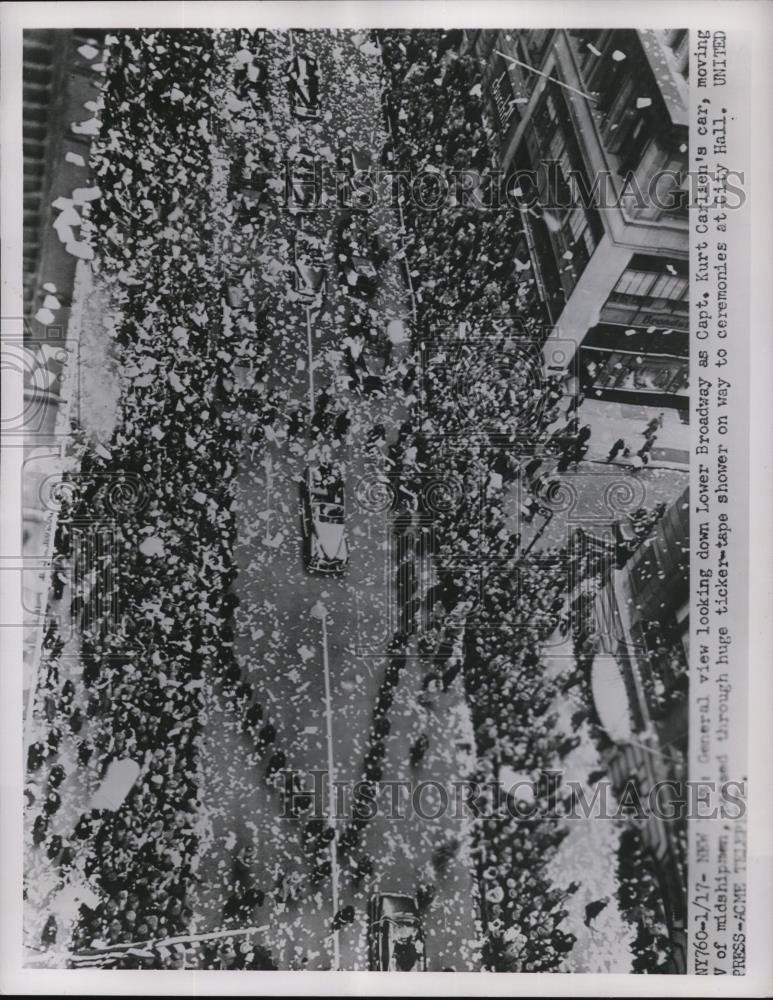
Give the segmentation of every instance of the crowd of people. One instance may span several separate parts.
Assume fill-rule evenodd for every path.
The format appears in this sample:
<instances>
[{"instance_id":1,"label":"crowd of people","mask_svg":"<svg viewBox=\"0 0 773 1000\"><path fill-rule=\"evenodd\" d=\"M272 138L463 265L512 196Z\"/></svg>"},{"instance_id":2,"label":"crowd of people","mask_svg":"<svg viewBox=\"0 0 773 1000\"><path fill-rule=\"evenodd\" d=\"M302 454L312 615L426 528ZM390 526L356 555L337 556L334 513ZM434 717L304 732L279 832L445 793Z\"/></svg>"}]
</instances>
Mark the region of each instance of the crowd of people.
<instances>
[{"instance_id":1,"label":"crowd of people","mask_svg":"<svg viewBox=\"0 0 773 1000\"><path fill-rule=\"evenodd\" d=\"M128 759L139 764L139 775L121 803L86 808L69 830L53 833L51 796L32 804L34 842L46 853L59 884L86 882L98 895L80 906L72 933L49 914L43 932L46 942L74 952L100 945L158 940L190 929L188 892L197 875L202 834L198 753L206 717L205 682L211 672L227 675L233 659L233 483L241 432L229 394L230 356L224 350L233 331L222 329L222 271L212 252L213 228L210 132L215 84L215 39L210 32L128 31L106 38L107 75L99 105L100 131L93 145L91 167L101 197L91 202L84 229L95 250L94 268L111 293L113 332L122 352L121 420L109 444L83 447L69 508L60 516L57 543L67 555L72 535L78 535L81 555L69 595L78 629L82 682L75 692L57 663L64 643L53 634L45 649L42 689L57 708L46 716L27 762L36 780L51 789L66 780L82 780L93 790L110 777L109 764ZM81 525L99 515L109 523L110 543L84 549Z\"/></svg>"},{"instance_id":2,"label":"crowd of people","mask_svg":"<svg viewBox=\"0 0 773 1000\"><path fill-rule=\"evenodd\" d=\"M556 703L578 684L587 703L590 659L583 648L577 662L555 676L546 671L541 645L555 630L564 637L577 613L569 587L585 588L590 601L600 582L598 562L578 568L575 549L524 546L521 533L539 514L545 524L570 501L574 490L567 478L587 456L592 430L579 416L582 393L569 397L561 372L545 376L540 355L546 317L535 300L535 280L523 238L521 213L533 210L527 204L501 205L493 213L456 197L452 188L441 211L425 211L416 196L403 200L409 270L416 293L422 353L422 409L403 445L403 457L394 463L404 492L417 491L422 474L441 471L453 502L433 511L434 556L439 580L431 595L437 605L437 628L423 640L432 667L428 683L447 685L461 668L474 720L481 780L490 779L504 766L538 784L540 774L557 766L580 745L580 736L559 724ZM379 34L388 82L384 106L393 142L389 159L400 170L453 176L454 171L474 172L482 201L497 168L497 135L480 103L484 66L472 53L460 54L458 32L386 31ZM580 886L575 882L563 890L551 885L545 873L568 830L554 820L519 824L506 814L477 824L477 846L485 930L484 962L489 968L536 971L560 968L577 937L566 930L567 900ZM663 503L622 518L618 554L623 561L651 536L666 507ZM458 605L467 608L463 656L450 658L444 616ZM661 422L655 418L644 428L644 443L632 460L635 471L647 463ZM507 491L517 482L521 494L517 529L505 511ZM602 747L605 738L585 709L575 714L589 719ZM610 449L609 462L627 449L624 440Z\"/></svg>"},{"instance_id":3,"label":"crowd of people","mask_svg":"<svg viewBox=\"0 0 773 1000\"><path fill-rule=\"evenodd\" d=\"M422 422L404 437L394 468L404 490L419 492L422 476L436 472L445 488L431 504L437 582L430 597L436 627L422 638L429 690L449 684L460 670L473 716L480 781L492 781L504 766L535 781L579 744L579 737L562 731L551 708L561 691L561 678L547 678L539 646L556 629L565 606L567 573L565 549L541 550L533 555L523 554L521 535L507 509L508 489L520 480L525 498L519 521L529 523L531 502L547 513L556 484L553 477L539 474L542 459L534 457L533 441L555 442L560 455L558 473L579 459L576 416L563 425L558 405L563 395L560 376L545 377L539 359L539 316L522 308L532 278L513 269L514 245L521 227L516 210L487 214L471 207L454 206L428 214L405 201L409 261L417 291L420 333L424 340ZM394 158L399 169L485 170L493 165L493 136L481 109L481 67L472 56L460 56L440 32L380 32L390 86L386 103L394 140ZM564 891L551 885L545 870L568 831L553 819L520 824L505 811L477 822L475 854L481 879L485 967L499 970L544 971L559 967L577 939L560 926L569 912L562 906L577 884ZM458 610L462 608L463 655L454 657L449 632L459 632Z\"/></svg>"},{"instance_id":4,"label":"crowd of people","mask_svg":"<svg viewBox=\"0 0 773 1000\"><path fill-rule=\"evenodd\" d=\"M391 166L415 179L440 174L445 180L438 189L444 198L440 207L430 211L422 206L433 203L438 194L423 195L419 179L404 203L409 239L407 249L416 290L419 317L430 325L454 323L460 315L477 322L498 315L519 315L528 330L545 323L535 306L535 282L523 241L523 227L516 204L502 205L495 211L480 210L489 200L487 189L497 175L497 135L484 108L482 90L484 64L472 54L461 54L457 46L459 32L421 31L382 31L378 33L386 69L385 111L394 141ZM474 195L463 192L451 177L466 172L476 180Z\"/></svg>"},{"instance_id":5,"label":"crowd of people","mask_svg":"<svg viewBox=\"0 0 773 1000\"><path fill-rule=\"evenodd\" d=\"M80 904L74 928L52 913L45 920L40 941L87 957L94 947L160 940L191 927L191 893L209 837L200 788L201 733L207 722L207 688L215 677L271 781L290 765L280 735L234 657L234 481L242 443L302 436L307 413L286 408L291 394L265 386L266 369L279 363L268 348L287 308L298 305L289 280L293 267L272 247L254 262L262 272L259 290L243 259L285 207L278 196L284 147L272 130L293 127L267 100L271 88L246 86L243 74L263 80L263 33L130 31L106 37L107 74L99 108L100 127L90 161L98 194L84 214L83 231L95 250L93 267L109 290L113 309L107 323L121 352L123 387L120 424L109 444L79 446L80 467L73 479L71 505L60 512L57 540L62 560L71 558L81 523L98 512L112 522L111 546L96 553L52 599L70 601L78 627L82 683L75 688L58 664L65 644L52 629L45 645L39 699L45 708L29 756L30 842L37 858L50 862L56 888L87 883L89 902ZM222 919L226 927L247 923L268 896L285 904L329 878L329 828L310 818L296 795L299 840L312 868L302 883L278 871L275 885L260 887L241 876L235 849L226 883ZM90 809L54 825L63 780L95 790L110 775L110 764L127 758L140 764L140 775L118 806ZM346 440L350 415L325 404L320 392L311 437ZM373 312L354 301L348 304L352 367L363 370L361 330ZM110 961L128 967L175 967L176 954L152 947ZM372 861L356 847L351 833L340 842L341 860L355 881L372 872ZM225 945L195 948L198 957L219 967L246 967L222 955L245 950L227 938ZM218 187L212 159L213 136L232 162L245 162ZM386 686L373 720L377 737L388 731ZM335 919L346 924L353 916L346 906ZM273 64L285 41L274 36ZM240 368L249 374L246 387L238 381ZM254 961L269 961L257 946Z\"/></svg>"}]
</instances>

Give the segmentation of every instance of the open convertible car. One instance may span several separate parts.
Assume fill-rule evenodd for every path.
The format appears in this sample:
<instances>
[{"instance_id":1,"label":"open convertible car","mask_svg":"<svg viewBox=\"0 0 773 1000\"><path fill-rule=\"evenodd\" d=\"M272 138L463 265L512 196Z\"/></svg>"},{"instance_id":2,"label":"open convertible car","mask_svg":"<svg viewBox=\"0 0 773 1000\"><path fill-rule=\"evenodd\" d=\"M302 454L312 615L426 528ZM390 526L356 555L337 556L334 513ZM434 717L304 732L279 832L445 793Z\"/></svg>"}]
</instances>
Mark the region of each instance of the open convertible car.
<instances>
[{"instance_id":1,"label":"open convertible car","mask_svg":"<svg viewBox=\"0 0 773 1000\"><path fill-rule=\"evenodd\" d=\"M318 119L320 114L319 91L319 79L317 61L313 56L297 51L287 66L286 75L293 114L298 118L314 120Z\"/></svg>"},{"instance_id":2,"label":"open convertible car","mask_svg":"<svg viewBox=\"0 0 773 1000\"><path fill-rule=\"evenodd\" d=\"M368 941L369 951L369 967L371 971L426 971L426 956L420 920L414 899L409 895L387 893L371 898L369 906Z\"/></svg>"},{"instance_id":3,"label":"open convertible car","mask_svg":"<svg viewBox=\"0 0 773 1000\"><path fill-rule=\"evenodd\" d=\"M308 570L316 573L341 575L348 567L349 553L345 527L344 483L342 466L338 463L330 463L307 467L302 486L302 526L304 545L304 561Z\"/></svg>"}]
</instances>

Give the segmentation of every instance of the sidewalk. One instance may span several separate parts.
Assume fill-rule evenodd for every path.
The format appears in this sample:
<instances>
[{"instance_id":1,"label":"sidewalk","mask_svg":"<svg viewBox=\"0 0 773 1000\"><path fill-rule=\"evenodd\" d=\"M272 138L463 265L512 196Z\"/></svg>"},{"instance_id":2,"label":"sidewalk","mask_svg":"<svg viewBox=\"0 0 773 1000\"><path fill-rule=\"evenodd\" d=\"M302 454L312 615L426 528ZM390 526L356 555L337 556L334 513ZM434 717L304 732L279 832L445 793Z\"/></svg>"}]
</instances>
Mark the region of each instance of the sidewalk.
<instances>
[{"instance_id":1,"label":"sidewalk","mask_svg":"<svg viewBox=\"0 0 773 1000\"><path fill-rule=\"evenodd\" d=\"M662 419L662 425L657 432L656 442L650 453L649 467L655 467L686 470L689 466L690 450L690 426L680 418L679 411L668 408L634 405L587 398L578 409L579 425L590 424L592 430L589 452L585 459L589 461L605 461L610 450L616 441L622 438L632 454L625 458L621 452L615 458L615 464L635 465L631 460L645 441L643 430L652 419ZM562 403L562 413L566 409Z\"/></svg>"}]
</instances>

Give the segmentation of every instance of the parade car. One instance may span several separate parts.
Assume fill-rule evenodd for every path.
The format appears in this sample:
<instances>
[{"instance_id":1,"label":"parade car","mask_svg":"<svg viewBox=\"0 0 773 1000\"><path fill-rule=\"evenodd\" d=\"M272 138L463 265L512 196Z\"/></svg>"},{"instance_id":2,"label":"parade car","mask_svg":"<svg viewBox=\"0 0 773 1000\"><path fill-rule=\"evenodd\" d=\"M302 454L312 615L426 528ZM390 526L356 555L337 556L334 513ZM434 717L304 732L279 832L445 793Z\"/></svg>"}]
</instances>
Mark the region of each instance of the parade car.
<instances>
[{"instance_id":1,"label":"parade car","mask_svg":"<svg viewBox=\"0 0 773 1000\"><path fill-rule=\"evenodd\" d=\"M334 575L342 574L348 566L349 553L345 527L344 480L341 464L334 462L307 467L302 484L302 525L305 564L309 571Z\"/></svg>"},{"instance_id":2,"label":"parade car","mask_svg":"<svg viewBox=\"0 0 773 1000\"><path fill-rule=\"evenodd\" d=\"M318 66L315 57L297 51L288 64L286 74L292 110L296 118L316 120L320 115Z\"/></svg>"},{"instance_id":3,"label":"parade car","mask_svg":"<svg viewBox=\"0 0 773 1000\"><path fill-rule=\"evenodd\" d=\"M290 212L303 214L315 211L321 202L322 188L320 172L317 167L317 163L314 154L308 148L300 148L293 157L287 160L285 177L286 185L286 203Z\"/></svg>"},{"instance_id":4,"label":"parade car","mask_svg":"<svg viewBox=\"0 0 773 1000\"><path fill-rule=\"evenodd\" d=\"M411 896L394 893L384 893L372 898L369 904L368 937L369 965L370 971L426 971L426 956L421 925L415 901Z\"/></svg>"},{"instance_id":5,"label":"parade car","mask_svg":"<svg viewBox=\"0 0 773 1000\"><path fill-rule=\"evenodd\" d=\"M340 180L339 193L339 202L342 208L352 211L367 213L375 203L376 195L373 189L375 178L373 172L373 159L369 150L362 146L352 146L341 151L338 157L337 166Z\"/></svg>"},{"instance_id":6,"label":"parade car","mask_svg":"<svg viewBox=\"0 0 773 1000\"><path fill-rule=\"evenodd\" d=\"M271 177L271 173L259 158L249 152L233 160L229 176L229 195L237 206L237 222L242 225L255 222L259 219L260 206L266 196L268 181Z\"/></svg>"},{"instance_id":7,"label":"parade car","mask_svg":"<svg viewBox=\"0 0 773 1000\"><path fill-rule=\"evenodd\" d=\"M337 249L340 278L348 288L358 294L368 298L375 293L378 281L378 274L373 258L372 243L365 220L361 216L348 212L343 215L338 225L338 244Z\"/></svg>"},{"instance_id":8,"label":"parade car","mask_svg":"<svg viewBox=\"0 0 773 1000\"><path fill-rule=\"evenodd\" d=\"M325 288L326 268L318 240L302 230L298 230L295 235L293 257L294 264L293 273L293 287L296 293L309 302L317 301L324 296Z\"/></svg>"}]
</instances>

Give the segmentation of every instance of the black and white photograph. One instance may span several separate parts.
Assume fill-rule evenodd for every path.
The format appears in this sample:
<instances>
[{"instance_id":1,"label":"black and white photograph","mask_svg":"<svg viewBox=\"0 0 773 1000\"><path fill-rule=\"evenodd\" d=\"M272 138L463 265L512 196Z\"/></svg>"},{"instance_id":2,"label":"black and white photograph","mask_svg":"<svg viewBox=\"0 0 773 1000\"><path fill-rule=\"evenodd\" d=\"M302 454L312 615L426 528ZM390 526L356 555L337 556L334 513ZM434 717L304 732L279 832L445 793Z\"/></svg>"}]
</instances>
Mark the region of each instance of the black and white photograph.
<instances>
[{"instance_id":1,"label":"black and white photograph","mask_svg":"<svg viewBox=\"0 0 773 1000\"><path fill-rule=\"evenodd\" d=\"M17 705L4 705L20 725L20 919L23 969L77 971L745 974L747 837L747 392L739 376L748 366L740 223L748 214L744 153L734 157L728 74L749 71L730 31L697 30L653 4L653 27L576 27L583 17L546 27L409 26L352 27L319 4L311 21L287 3L281 27L261 21L261 4L236 5L235 24L143 26L92 14L52 28L43 3L19 33L20 138L2 153L22 174L17 216L19 308L3 308L3 364L24 380L21 403L3 422L4 448L19 466L19 548L2 584L18 588L23 661Z\"/></svg>"}]
</instances>

